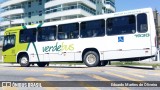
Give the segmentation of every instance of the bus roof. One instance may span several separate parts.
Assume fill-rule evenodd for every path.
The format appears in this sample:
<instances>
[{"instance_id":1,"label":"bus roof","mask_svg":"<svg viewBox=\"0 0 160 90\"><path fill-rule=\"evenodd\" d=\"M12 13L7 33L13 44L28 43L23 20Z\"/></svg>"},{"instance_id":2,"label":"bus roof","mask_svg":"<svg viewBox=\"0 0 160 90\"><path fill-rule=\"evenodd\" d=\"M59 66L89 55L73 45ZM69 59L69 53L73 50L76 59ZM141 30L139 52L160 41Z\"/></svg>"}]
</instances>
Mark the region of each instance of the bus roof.
<instances>
[{"instance_id":1,"label":"bus roof","mask_svg":"<svg viewBox=\"0 0 160 90\"><path fill-rule=\"evenodd\" d=\"M11 27L6 29L5 32L16 30L20 30L23 29L23 26L14 26L16 27Z\"/></svg>"},{"instance_id":2,"label":"bus roof","mask_svg":"<svg viewBox=\"0 0 160 90\"><path fill-rule=\"evenodd\" d=\"M33 24L33 25L20 26L11 27L6 29L5 32L13 31L16 30L20 30L25 29L29 26L32 28L34 28L38 27L39 24Z\"/></svg>"},{"instance_id":3,"label":"bus roof","mask_svg":"<svg viewBox=\"0 0 160 90\"><path fill-rule=\"evenodd\" d=\"M107 14L105 14L93 16L80 18L72 19L65 20L52 22L44 23L42 26L42 27L45 26L55 25L64 24L78 22L88 21L91 20L106 19L110 17L115 17L120 16L131 15L132 13L132 15L140 13L144 13L153 12L151 8L145 8L141 9L131 10L119 12Z\"/></svg>"},{"instance_id":4,"label":"bus roof","mask_svg":"<svg viewBox=\"0 0 160 90\"><path fill-rule=\"evenodd\" d=\"M125 11L113 13L107 14L98 15L94 16L86 17L81 18L71 19L59 21L51 22L40 24L36 24L23 26L19 26L13 27L6 29L5 33L6 32L14 30L19 30L27 28L36 28L42 26L42 27L45 26L55 25L64 24L78 22L86 21L90 20L103 19L107 19L108 17L112 17L121 16L134 14L143 13L152 12L152 8L141 8L143 9L138 9Z\"/></svg>"}]
</instances>

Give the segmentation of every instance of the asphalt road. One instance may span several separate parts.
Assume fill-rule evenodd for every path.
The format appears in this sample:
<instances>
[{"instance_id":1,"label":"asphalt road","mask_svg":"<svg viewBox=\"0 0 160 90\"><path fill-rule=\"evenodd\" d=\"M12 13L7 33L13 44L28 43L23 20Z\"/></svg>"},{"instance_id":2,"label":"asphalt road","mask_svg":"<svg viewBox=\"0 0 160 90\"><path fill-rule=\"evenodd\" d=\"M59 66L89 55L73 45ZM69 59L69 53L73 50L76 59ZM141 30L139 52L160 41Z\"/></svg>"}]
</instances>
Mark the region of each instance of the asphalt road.
<instances>
[{"instance_id":1,"label":"asphalt road","mask_svg":"<svg viewBox=\"0 0 160 90\"><path fill-rule=\"evenodd\" d=\"M23 82L15 82L18 83L23 83L16 86L12 84L15 87L4 87L0 88L0 90L50 90L107 90L155 90L159 90L160 88L155 86L160 84L160 82L156 83L157 82L153 83L154 82L150 83L146 81L160 81L160 70L153 70L152 68L134 67L118 67L114 66L96 67L90 67L80 66L76 67L64 66L59 66L39 67L35 66L29 67L20 67L17 65L9 65L11 64L6 65L0 64L0 81L6 82L6 81L10 82L11 81L25 81ZM38 82L37 87L32 85L23 85L21 84L26 84L27 81L31 82L32 81L41 81L43 82ZM127 85L124 83L129 83L129 85L133 86L135 87L114 87L117 85L121 85L119 86ZM47 87L40 87L43 86L42 83L43 83L53 86L54 87L45 86ZM145 87L136 86L140 81ZM136 81L131 84L126 81ZM109 85L113 87L109 87L106 85ZM79 82L74 82L74 81L78 81ZM121 82L116 82L116 81L120 81ZM148 87L145 86L150 86Z\"/></svg>"}]
</instances>

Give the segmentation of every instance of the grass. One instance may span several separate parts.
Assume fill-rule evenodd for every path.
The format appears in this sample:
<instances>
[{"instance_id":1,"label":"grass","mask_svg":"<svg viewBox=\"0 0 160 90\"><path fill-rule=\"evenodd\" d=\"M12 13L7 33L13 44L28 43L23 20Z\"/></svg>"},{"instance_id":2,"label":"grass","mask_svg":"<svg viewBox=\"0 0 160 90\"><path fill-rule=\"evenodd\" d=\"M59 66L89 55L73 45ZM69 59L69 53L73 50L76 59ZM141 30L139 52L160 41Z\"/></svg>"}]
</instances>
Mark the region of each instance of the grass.
<instances>
[{"instance_id":1,"label":"grass","mask_svg":"<svg viewBox=\"0 0 160 90\"><path fill-rule=\"evenodd\" d=\"M152 67L155 68L157 67L160 68L160 64L153 64Z\"/></svg>"},{"instance_id":2,"label":"grass","mask_svg":"<svg viewBox=\"0 0 160 90\"><path fill-rule=\"evenodd\" d=\"M116 62L113 61L111 64L114 65L147 65L149 64L144 64L137 62L128 61L124 61L118 62L120 61Z\"/></svg>"},{"instance_id":3,"label":"grass","mask_svg":"<svg viewBox=\"0 0 160 90\"><path fill-rule=\"evenodd\" d=\"M120 62L112 62L111 65L122 66L134 65L145 66L151 66L155 67L160 66L160 63L142 63L130 61L124 61Z\"/></svg>"}]
</instances>

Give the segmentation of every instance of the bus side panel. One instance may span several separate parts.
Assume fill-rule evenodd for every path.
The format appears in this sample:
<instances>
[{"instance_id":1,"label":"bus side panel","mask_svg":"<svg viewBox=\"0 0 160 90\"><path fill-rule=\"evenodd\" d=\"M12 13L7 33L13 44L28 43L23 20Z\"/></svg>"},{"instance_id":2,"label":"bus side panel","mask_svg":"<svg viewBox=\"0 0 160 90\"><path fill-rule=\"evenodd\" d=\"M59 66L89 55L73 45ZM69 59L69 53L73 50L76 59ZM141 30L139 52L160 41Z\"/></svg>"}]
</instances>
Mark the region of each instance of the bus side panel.
<instances>
[{"instance_id":1,"label":"bus side panel","mask_svg":"<svg viewBox=\"0 0 160 90\"><path fill-rule=\"evenodd\" d=\"M75 41L69 40L63 40L61 41L53 41L39 42L31 43L29 47L28 51L30 55L30 61L33 62L45 62L60 61L74 61L74 54L75 56L74 49L74 44L73 42Z\"/></svg>"},{"instance_id":2,"label":"bus side panel","mask_svg":"<svg viewBox=\"0 0 160 90\"><path fill-rule=\"evenodd\" d=\"M146 57L150 55L146 54L148 53L151 53L150 49L148 52L147 50L147 53L145 51L143 50L128 50L130 51L127 50L125 51L109 51L104 53L104 58L107 60L122 59L131 58L133 58Z\"/></svg>"},{"instance_id":3,"label":"bus side panel","mask_svg":"<svg viewBox=\"0 0 160 90\"><path fill-rule=\"evenodd\" d=\"M139 38L134 35L136 34L131 35L130 33L130 35L112 36L107 36L106 39L107 44L105 45L107 46L104 52L104 59L106 60L119 59L130 58L143 57L150 56L151 54L150 38L149 37L141 38L141 37ZM118 37L123 37L124 39L124 41L120 42L118 41Z\"/></svg>"},{"instance_id":4,"label":"bus side panel","mask_svg":"<svg viewBox=\"0 0 160 90\"><path fill-rule=\"evenodd\" d=\"M75 56L74 52L75 48L74 49L75 45L75 42L78 40L61 40L57 42L56 40L56 42L54 41L55 44L53 45L60 48L59 49L55 49L53 52L51 51L50 53L54 53L49 55L50 57L49 56L50 60L51 61L74 61L75 59L74 54Z\"/></svg>"},{"instance_id":5,"label":"bus side panel","mask_svg":"<svg viewBox=\"0 0 160 90\"><path fill-rule=\"evenodd\" d=\"M88 49L92 50L92 49L96 50L95 49L97 50L99 55L100 55L100 60L104 60L103 53L103 52L106 48L105 43L104 45L105 41L104 43L105 39L105 38L103 35L102 37L98 37L86 38L82 38L78 39L78 41L74 43L75 45L75 51L74 49L75 55L75 61L82 61L83 57L83 55L82 55L84 51L84 50Z\"/></svg>"},{"instance_id":6,"label":"bus side panel","mask_svg":"<svg viewBox=\"0 0 160 90\"><path fill-rule=\"evenodd\" d=\"M44 60L44 55L38 51L38 47L36 46L38 46L37 42L30 42L27 47L29 49L25 50L28 52L30 62L39 62ZM41 48L40 47L40 49L41 49ZM47 59L47 58L46 57L46 59Z\"/></svg>"}]
</instances>

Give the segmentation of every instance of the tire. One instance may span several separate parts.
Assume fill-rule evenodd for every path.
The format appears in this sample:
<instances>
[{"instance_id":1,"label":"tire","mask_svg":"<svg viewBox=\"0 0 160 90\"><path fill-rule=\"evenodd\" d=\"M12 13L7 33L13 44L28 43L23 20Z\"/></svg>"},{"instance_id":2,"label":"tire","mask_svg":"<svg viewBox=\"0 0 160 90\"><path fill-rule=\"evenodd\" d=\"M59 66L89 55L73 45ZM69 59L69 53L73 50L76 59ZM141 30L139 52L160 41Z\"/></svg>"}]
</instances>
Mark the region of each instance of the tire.
<instances>
[{"instance_id":1,"label":"tire","mask_svg":"<svg viewBox=\"0 0 160 90\"><path fill-rule=\"evenodd\" d=\"M49 62L46 62L46 66L49 66Z\"/></svg>"},{"instance_id":2,"label":"tire","mask_svg":"<svg viewBox=\"0 0 160 90\"><path fill-rule=\"evenodd\" d=\"M29 67L30 66L29 57L28 56L24 54L25 55L23 55L19 58L19 62L22 68L23 67Z\"/></svg>"},{"instance_id":3,"label":"tire","mask_svg":"<svg viewBox=\"0 0 160 90\"><path fill-rule=\"evenodd\" d=\"M106 66L108 63L108 61L101 61L99 65L100 66Z\"/></svg>"},{"instance_id":4,"label":"tire","mask_svg":"<svg viewBox=\"0 0 160 90\"><path fill-rule=\"evenodd\" d=\"M86 66L90 67L94 67L98 66L99 62L100 62L99 57L99 56L96 52L92 51L88 51L87 54L86 52L83 58L83 62L84 62Z\"/></svg>"},{"instance_id":5,"label":"tire","mask_svg":"<svg viewBox=\"0 0 160 90\"><path fill-rule=\"evenodd\" d=\"M48 64L45 62L39 62L36 64L40 67L44 67Z\"/></svg>"}]
</instances>

